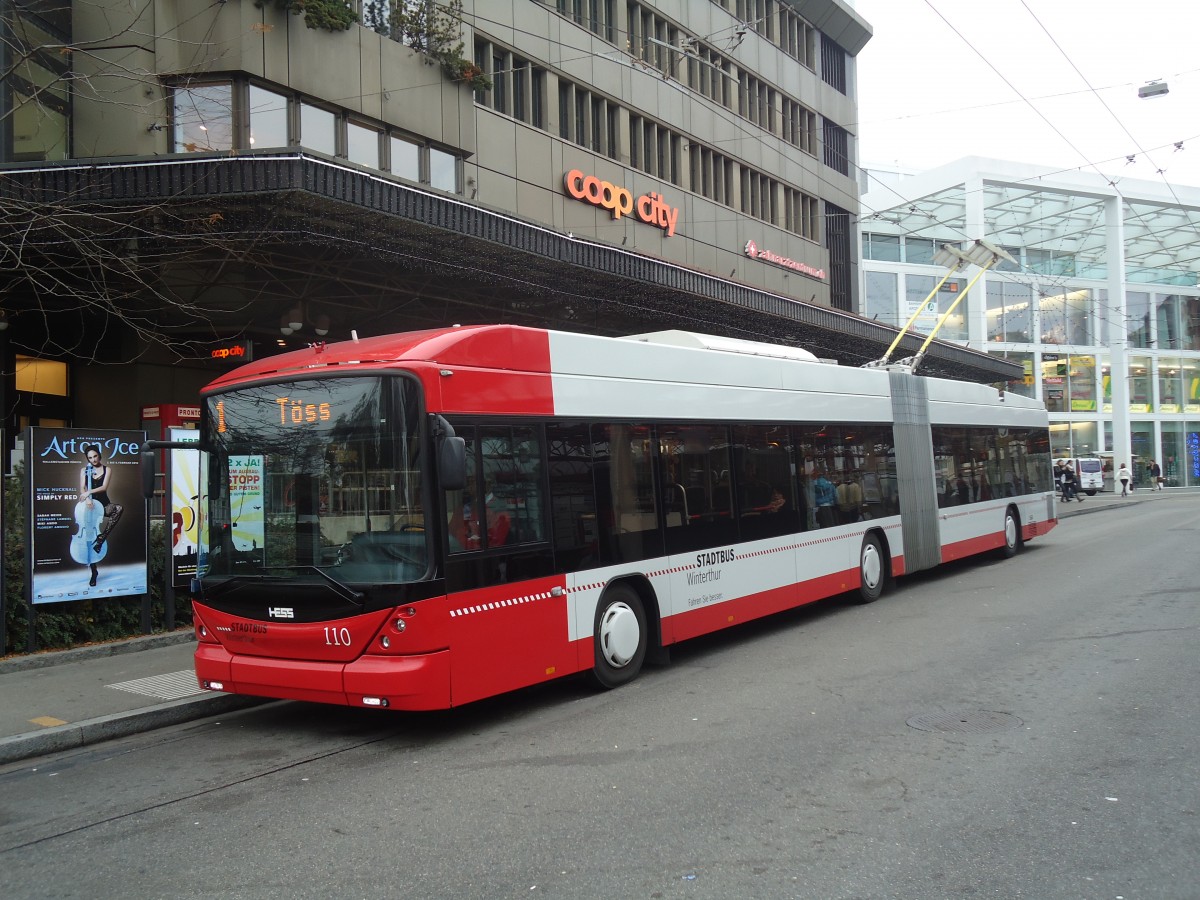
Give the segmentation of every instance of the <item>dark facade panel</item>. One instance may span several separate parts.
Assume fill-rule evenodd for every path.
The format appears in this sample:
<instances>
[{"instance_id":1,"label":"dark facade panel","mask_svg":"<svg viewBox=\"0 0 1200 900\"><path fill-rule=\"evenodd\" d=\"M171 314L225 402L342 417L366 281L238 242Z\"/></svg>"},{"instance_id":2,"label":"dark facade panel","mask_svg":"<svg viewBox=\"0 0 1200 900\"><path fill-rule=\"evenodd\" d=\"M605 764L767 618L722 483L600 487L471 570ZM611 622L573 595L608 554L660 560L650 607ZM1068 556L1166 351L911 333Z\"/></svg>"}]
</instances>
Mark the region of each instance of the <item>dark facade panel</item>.
<instances>
[{"instance_id":1,"label":"dark facade panel","mask_svg":"<svg viewBox=\"0 0 1200 900\"><path fill-rule=\"evenodd\" d=\"M372 250L410 254L416 248L424 260L441 258L449 234L471 243L470 253L486 258L491 271L537 289L572 296L588 294L601 303L632 303L647 311L668 310L675 319L693 314L697 330L722 323L738 336L803 344L821 356L838 358L845 365L856 365L879 357L894 338L897 330L851 314L800 302L613 247L574 238L453 198L300 155L170 159L84 166L69 165L17 170L0 179L0 201L7 195L54 205L145 205L217 200L232 216L238 203L271 210L284 196L307 198L300 206L311 234L373 242ZM973 381L1000 381L1021 377L1018 365L950 344L933 343L924 362L924 373ZM913 335L900 344L898 355L911 355L921 342ZM747 328L746 311L759 315ZM269 233L256 238L269 242Z\"/></svg>"}]
</instances>

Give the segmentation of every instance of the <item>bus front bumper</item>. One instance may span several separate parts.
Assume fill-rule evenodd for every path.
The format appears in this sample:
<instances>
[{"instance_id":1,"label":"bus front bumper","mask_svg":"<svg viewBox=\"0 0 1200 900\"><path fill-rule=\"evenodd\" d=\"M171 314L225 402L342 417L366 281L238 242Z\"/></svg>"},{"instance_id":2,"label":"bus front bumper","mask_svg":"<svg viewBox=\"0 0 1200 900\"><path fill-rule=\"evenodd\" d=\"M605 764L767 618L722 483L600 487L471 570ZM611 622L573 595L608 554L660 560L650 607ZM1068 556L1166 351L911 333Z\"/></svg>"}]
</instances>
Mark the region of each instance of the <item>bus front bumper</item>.
<instances>
[{"instance_id":1,"label":"bus front bumper","mask_svg":"<svg viewBox=\"0 0 1200 900\"><path fill-rule=\"evenodd\" d=\"M202 643L197 646L195 657L196 674L202 688L230 693L371 708L385 708L409 711L443 709L451 707L449 650L409 656L363 656L351 663L336 663L266 658L232 654L220 645Z\"/></svg>"}]
</instances>

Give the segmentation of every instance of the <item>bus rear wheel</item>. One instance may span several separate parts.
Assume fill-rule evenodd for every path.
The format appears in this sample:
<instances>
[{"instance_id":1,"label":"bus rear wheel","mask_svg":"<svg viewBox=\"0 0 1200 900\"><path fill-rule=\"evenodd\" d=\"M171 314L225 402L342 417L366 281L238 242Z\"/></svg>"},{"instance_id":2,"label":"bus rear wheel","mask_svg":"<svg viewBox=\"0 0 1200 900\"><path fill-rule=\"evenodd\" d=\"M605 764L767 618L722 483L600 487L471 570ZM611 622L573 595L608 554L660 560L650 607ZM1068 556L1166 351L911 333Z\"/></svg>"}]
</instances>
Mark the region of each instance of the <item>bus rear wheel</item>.
<instances>
[{"instance_id":1,"label":"bus rear wheel","mask_svg":"<svg viewBox=\"0 0 1200 900\"><path fill-rule=\"evenodd\" d=\"M1004 525L1004 543L1001 549L1002 558L1011 558L1016 555L1021 545L1020 523L1017 514L1011 507L1006 510Z\"/></svg>"},{"instance_id":2,"label":"bus rear wheel","mask_svg":"<svg viewBox=\"0 0 1200 900\"><path fill-rule=\"evenodd\" d=\"M602 596L596 615L594 633L594 666L590 677L600 688L611 689L632 681L639 673L647 653L648 631L646 616L642 602L636 591L627 585L618 584L607 589Z\"/></svg>"},{"instance_id":3,"label":"bus rear wheel","mask_svg":"<svg viewBox=\"0 0 1200 900\"><path fill-rule=\"evenodd\" d=\"M866 534L860 553L860 585L858 591L858 598L861 603L870 603L881 598L885 588L887 575L887 563L879 537L875 534Z\"/></svg>"}]
</instances>

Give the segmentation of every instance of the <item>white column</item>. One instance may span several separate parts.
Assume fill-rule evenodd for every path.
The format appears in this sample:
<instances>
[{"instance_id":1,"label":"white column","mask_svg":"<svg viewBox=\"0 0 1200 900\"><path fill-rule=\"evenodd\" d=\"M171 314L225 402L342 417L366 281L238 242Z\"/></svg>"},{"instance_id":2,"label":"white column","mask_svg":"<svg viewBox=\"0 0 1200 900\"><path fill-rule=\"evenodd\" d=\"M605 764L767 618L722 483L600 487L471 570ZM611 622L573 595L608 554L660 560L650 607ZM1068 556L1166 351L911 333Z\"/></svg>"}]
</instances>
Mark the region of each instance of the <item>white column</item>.
<instances>
[{"instance_id":1,"label":"white column","mask_svg":"<svg viewBox=\"0 0 1200 900\"><path fill-rule=\"evenodd\" d=\"M977 348L986 350L987 336L986 310L987 306L987 285L991 272L986 272L972 288L972 295L965 300L967 321L967 333L969 342ZM964 221L967 235L992 241L992 235L987 232L984 202L984 180L976 175L965 181L963 186L964 194Z\"/></svg>"},{"instance_id":2,"label":"white column","mask_svg":"<svg viewBox=\"0 0 1200 900\"><path fill-rule=\"evenodd\" d=\"M1123 202L1120 196L1111 196L1105 200L1105 222L1107 253L1107 287L1109 298L1108 305L1116 320L1110 327L1110 370L1112 390L1112 405L1113 461L1114 471L1119 470L1121 462L1131 469L1130 448L1131 435L1129 405L1129 370L1127 353L1128 343L1124 248Z\"/></svg>"}]
</instances>

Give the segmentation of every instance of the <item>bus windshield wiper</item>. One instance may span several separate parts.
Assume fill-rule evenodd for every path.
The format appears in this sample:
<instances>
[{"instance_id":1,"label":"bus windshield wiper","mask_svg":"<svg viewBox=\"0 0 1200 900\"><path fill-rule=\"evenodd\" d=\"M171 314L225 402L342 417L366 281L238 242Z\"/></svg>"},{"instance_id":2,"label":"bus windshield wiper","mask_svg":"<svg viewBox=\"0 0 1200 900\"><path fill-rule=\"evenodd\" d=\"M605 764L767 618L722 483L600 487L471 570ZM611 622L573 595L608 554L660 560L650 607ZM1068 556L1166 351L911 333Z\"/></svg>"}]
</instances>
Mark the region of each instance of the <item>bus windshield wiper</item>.
<instances>
[{"instance_id":1,"label":"bus windshield wiper","mask_svg":"<svg viewBox=\"0 0 1200 900\"><path fill-rule=\"evenodd\" d=\"M200 587L200 593L204 596L210 596L217 597L235 588L248 583L268 581L279 581L283 580L280 576L261 574L237 574L223 577L219 576L208 576L198 579Z\"/></svg>"},{"instance_id":2,"label":"bus windshield wiper","mask_svg":"<svg viewBox=\"0 0 1200 900\"><path fill-rule=\"evenodd\" d=\"M301 564L274 566L262 567L265 572L283 570L289 571L302 570L310 570L316 573L333 587L336 593L344 599L361 605L364 597L363 593L354 590L344 583L325 572L317 566Z\"/></svg>"}]
</instances>

